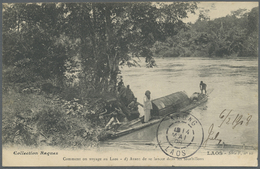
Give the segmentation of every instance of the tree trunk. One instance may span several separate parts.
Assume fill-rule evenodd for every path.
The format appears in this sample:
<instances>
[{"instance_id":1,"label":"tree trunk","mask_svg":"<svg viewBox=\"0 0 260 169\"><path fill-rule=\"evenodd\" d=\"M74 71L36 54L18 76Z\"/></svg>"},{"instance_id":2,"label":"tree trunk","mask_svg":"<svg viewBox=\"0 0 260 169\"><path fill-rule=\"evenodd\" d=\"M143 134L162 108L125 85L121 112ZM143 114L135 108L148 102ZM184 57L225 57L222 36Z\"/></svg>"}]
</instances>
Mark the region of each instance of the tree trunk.
<instances>
[{"instance_id":1,"label":"tree trunk","mask_svg":"<svg viewBox=\"0 0 260 169\"><path fill-rule=\"evenodd\" d=\"M114 37L111 24L111 15L110 6L109 4L106 8L105 14L106 22L106 32L107 36L106 37L107 59L107 63L109 70L109 84L114 86L113 89L114 92L116 92L116 88L117 78L119 68L118 66L119 64L118 55L117 51L113 48L110 47L114 45L110 45L116 40L112 37Z\"/></svg>"}]
</instances>

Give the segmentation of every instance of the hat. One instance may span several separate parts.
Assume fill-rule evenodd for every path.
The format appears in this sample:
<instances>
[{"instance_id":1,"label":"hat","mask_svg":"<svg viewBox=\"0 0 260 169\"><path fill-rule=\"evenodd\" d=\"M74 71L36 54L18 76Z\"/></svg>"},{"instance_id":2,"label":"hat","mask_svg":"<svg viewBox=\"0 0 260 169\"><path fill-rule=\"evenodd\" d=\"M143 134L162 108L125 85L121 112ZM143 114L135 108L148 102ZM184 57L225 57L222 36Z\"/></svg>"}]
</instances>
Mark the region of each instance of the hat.
<instances>
[{"instance_id":1,"label":"hat","mask_svg":"<svg viewBox=\"0 0 260 169\"><path fill-rule=\"evenodd\" d=\"M151 93L148 89L145 93L145 95L151 94Z\"/></svg>"}]
</instances>

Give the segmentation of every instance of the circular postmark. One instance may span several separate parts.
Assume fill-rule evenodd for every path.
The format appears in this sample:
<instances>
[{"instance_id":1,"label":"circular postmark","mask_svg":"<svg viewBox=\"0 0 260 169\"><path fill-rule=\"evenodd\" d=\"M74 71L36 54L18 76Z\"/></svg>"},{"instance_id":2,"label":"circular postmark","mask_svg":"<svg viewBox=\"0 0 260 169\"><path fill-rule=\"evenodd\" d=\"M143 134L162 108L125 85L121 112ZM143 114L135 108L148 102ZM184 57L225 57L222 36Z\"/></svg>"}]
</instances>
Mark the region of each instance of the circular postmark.
<instances>
[{"instance_id":1,"label":"circular postmark","mask_svg":"<svg viewBox=\"0 0 260 169\"><path fill-rule=\"evenodd\" d=\"M174 158L186 158L191 156L197 152L201 146L203 142L204 138L204 132L201 124L199 120L194 116L190 114L186 113L177 113L175 114L170 114L164 117L158 126L156 135L158 144L162 151L167 155Z\"/></svg>"}]
</instances>

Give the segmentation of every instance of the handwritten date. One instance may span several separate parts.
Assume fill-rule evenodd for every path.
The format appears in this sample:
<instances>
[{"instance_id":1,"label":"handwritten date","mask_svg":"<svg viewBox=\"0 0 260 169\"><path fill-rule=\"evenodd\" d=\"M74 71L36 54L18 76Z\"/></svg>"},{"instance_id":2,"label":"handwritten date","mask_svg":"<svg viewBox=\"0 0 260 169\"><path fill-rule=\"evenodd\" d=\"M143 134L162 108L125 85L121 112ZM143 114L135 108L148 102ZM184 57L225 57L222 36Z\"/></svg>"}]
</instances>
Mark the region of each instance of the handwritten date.
<instances>
[{"instance_id":1,"label":"handwritten date","mask_svg":"<svg viewBox=\"0 0 260 169\"><path fill-rule=\"evenodd\" d=\"M225 115L226 109L225 109L220 113L219 118L224 120L222 122L218 127L221 127L225 121L227 125L231 124L233 126L232 129L233 129L238 125L242 125L244 122L245 120L246 124L245 123L246 127L249 123L252 117L252 115L249 115L246 119L246 120L241 119L243 118L243 115L237 114L237 115L233 120L230 116L230 115L232 112L232 110L229 111L228 114Z\"/></svg>"}]
</instances>

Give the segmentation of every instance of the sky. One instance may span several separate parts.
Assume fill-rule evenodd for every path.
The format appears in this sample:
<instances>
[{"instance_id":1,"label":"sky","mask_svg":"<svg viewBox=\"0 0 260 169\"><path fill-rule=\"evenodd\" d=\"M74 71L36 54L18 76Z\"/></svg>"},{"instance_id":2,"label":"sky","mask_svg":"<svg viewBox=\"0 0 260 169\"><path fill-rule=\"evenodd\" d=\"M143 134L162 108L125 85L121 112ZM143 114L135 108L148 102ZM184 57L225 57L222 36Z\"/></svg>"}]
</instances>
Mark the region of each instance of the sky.
<instances>
[{"instance_id":1,"label":"sky","mask_svg":"<svg viewBox=\"0 0 260 169\"><path fill-rule=\"evenodd\" d=\"M188 14L189 18L188 18L182 21L186 22L190 22L194 23L198 18L199 12L201 10L209 9L208 16L209 14L210 20L212 20L216 18L223 17L229 14L231 14L231 11L235 11L241 8L242 9L246 9L249 11L253 8L258 6L258 2L220 2L211 2L200 2L198 5L197 3L198 9L196 12L196 15L192 14Z\"/></svg>"}]
</instances>

